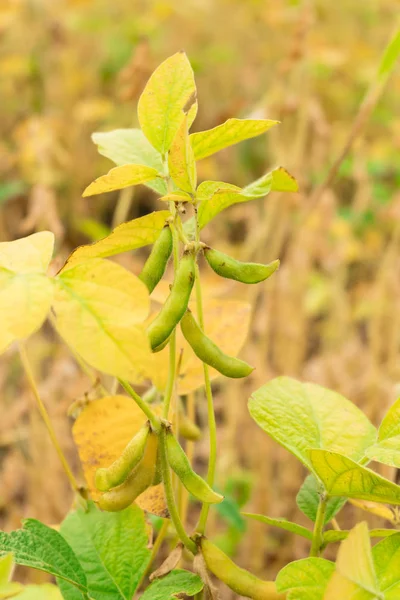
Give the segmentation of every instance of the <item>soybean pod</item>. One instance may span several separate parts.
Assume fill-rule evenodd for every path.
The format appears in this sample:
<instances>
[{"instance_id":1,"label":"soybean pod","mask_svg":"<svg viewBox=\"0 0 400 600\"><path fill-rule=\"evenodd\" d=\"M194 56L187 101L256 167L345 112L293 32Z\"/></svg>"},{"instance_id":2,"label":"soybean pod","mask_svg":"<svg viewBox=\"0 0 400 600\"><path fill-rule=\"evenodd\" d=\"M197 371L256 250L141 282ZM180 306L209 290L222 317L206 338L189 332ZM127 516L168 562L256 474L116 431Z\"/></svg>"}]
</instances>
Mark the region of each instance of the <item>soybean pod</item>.
<instances>
[{"instance_id":1,"label":"soybean pod","mask_svg":"<svg viewBox=\"0 0 400 600\"><path fill-rule=\"evenodd\" d=\"M253 371L252 367L244 361L226 354L209 338L203 332L195 320L190 310L187 310L181 321L181 329L184 336L192 348L198 358L203 362L214 368L227 377L235 378L239 378L247 376Z\"/></svg>"},{"instance_id":2,"label":"soybean pod","mask_svg":"<svg viewBox=\"0 0 400 600\"><path fill-rule=\"evenodd\" d=\"M204 250L205 258L213 270L220 276L248 284L255 284L265 280L273 274L279 267L280 261L276 260L268 264L254 263L247 263L239 261L221 252L207 246Z\"/></svg>"},{"instance_id":3,"label":"soybean pod","mask_svg":"<svg viewBox=\"0 0 400 600\"><path fill-rule=\"evenodd\" d=\"M107 468L101 468L97 470L95 478L96 487L101 491L107 491L123 483L143 458L150 429L147 422L132 439L125 448L120 456Z\"/></svg>"},{"instance_id":4,"label":"soybean pod","mask_svg":"<svg viewBox=\"0 0 400 600\"><path fill-rule=\"evenodd\" d=\"M165 271L169 259L172 252L173 243L171 230L168 224L166 224L153 246L152 250L147 260L144 265L142 270L138 277L147 287L150 293L152 292L161 279Z\"/></svg>"},{"instance_id":5,"label":"soybean pod","mask_svg":"<svg viewBox=\"0 0 400 600\"><path fill-rule=\"evenodd\" d=\"M150 431L144 455L138 466L134 469L124 482L124 483L102 494L98 502L99 507L103 510L111 512L121 511L131 505L137 497L153 484L156 472L156 467L158 447L158 436Z\"/></svg>"},{"instance_id":6,"label":"soybean pod","mask_svg":"<svg viewBox=\"0 0 400 600\"><path fill-rule=\"evenodd\" d=\"M162 308L156 318L152 321L147 329L150 341L151 347L153 351L162 345L172 333L184 314L188 304L195 279L195 263L193 254L189 251L186 251L179 263L171 289L170 293Z\"/></svg>"},{"instance_id":7,"label":"soybean pod","mask_svg":"<svg viewBox=\"0 0 400 600\"><path fill-rule=\"evenodd\" d=\"M167 431L166 438L167 455L169 464L187 490L194 496L204 503L218 503L222 501L224 497L213 491L211 487L198 475L194 472L184 451L175 437L170 431Z\"/></svg>"},{"instance_id":8,"label":"soybean pod","mask_svg":"<svg viewBox=\"0 0 400 600\"><path fill-rule=\"evenodd\" d=\"M248 597L254 600L283 600L286 596L277 592L275 583L270 581L265 581L258 578L248 571L239 567L221 550L210 541L203 537L200 541L200 548L208 570L240 596Z\"/></svg>"}]
</instances>

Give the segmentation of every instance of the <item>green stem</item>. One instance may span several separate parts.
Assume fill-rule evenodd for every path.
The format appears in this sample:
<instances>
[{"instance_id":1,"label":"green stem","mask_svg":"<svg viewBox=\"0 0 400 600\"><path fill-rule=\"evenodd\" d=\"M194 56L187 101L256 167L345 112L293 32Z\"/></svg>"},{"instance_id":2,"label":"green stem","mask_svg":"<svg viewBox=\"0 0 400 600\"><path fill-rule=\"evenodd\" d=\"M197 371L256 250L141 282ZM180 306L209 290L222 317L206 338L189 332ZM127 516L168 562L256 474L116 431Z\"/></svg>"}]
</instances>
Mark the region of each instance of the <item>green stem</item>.
<instances>
[{"instance_id":1,"label":"green stem","mask_svg":"<svg viewBox=\"0 0 400 600\"><path fill-rule=\"evenodd\" d=\"M19 348L20 358L32 391L34 396L40 413L48 432L53 445L57 453L64 470L73 490L74 491L80 493L80 487L73 474L70 468L67 460L60 446L54 429L49 416L40 396L35 380L31 366L24 344L21 341Z\"/></svg>"},{"instance_id":2,"label":"green stem","mask_svg":"<svg viewBox=\"0 0 400 600\"><path fill-rule=\"evenodd\" d=\"M131 386L129 383L121 379L118 379L119 383L132 398L147 417L151 424L152 428L156 433L160 428L160 420L158 416L153 412L149 406L137 393Z\"/></svg>"},{"instance_id":3,"label":"green stem","mask_svg":"<svg viewBox=\"0 0 400 600\"><path fill-rule=\"evenodd\" d=\"M323 530L324 526L327 503L328 499L325 493L319 497L320 499L316 517L313 534L313 538L310 553L310 557L318 557L323 543Z\"/></svg>"},{"instance_id":4,"label":"green stem","mask_svg":"<svg viewBox=\"0 0 400 600\"><path fill-rule=\"evenodd\" d=\"M176 361L176 334L175 329L171 335L169 343L169 366L167 383L165 392L164 396L163 409L163 417L167 420L169 417L169 413L171 401L174 389L175 377L176 367L175 369Z\"/></svg>"},{"instance_id":5,"label":"green stem","mask_svg":"<svg viewBox=\"0 0 400 600\"><path fill-rule=\"evenodd\" d=\"M173 489L170 469L168 461L166 442L166 431L165 426L162 426L159 435L159 447L162 477L164 485L167 504L171 520L174 525L177 534L179 538L188 550L195 554L197 553L197 545L188 536L185 530L179 515L175 500Z\"/></svg>"}]
</instances>

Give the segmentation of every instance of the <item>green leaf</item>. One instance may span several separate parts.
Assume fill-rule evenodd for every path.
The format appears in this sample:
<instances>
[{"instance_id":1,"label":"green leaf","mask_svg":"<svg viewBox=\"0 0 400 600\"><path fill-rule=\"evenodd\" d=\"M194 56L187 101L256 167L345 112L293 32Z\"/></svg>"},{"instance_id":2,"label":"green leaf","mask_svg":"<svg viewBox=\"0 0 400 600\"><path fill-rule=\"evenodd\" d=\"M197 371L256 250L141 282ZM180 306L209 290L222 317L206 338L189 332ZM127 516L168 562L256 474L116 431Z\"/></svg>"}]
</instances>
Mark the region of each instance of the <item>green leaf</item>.
<instances>
[{"instance_id":1,"label":"green leaf","mask_svg":"<svg viewBox=\"0 0 400 600\"><path fill-rule=\"evenodd\" d=\"M363 456L365 450L376 438L376 430L366 417L355 405L339 394L313 383L303 383L288 377L277 377L252 394L248 405L251 416L261 428L280 444L293 454L312 472L313 468L308 452L310 448L321 448L334 451L339 451L357 460Z\"/></svg>"},{"instance_id":2,"label":"green leaf","mask_svg":"<svg viewBox=\"0 0 400 600\"><path fill-rule=\"evenodd\" d=\"M195 193L197 182L197 178L196 165L192 148L190 144L188 133L188 117L186 113L183 119L180 127L173 141L168 154L168 160L170 176L176 185L182 190L191 194Z\"/></svg>"},{"instance_id":3,"label":"green leaf","mask_svg":"<svg viewBox=\"0 0 400 600\"><path fill-rule=\"evenodd\" d=\"M335 568L334 563L325 559L312 557L295 561L284 567L278 574L276 581L277 591L281 593L287 593L286 600L323 600L325 591L329 580Z\"/></svg>"},{"instance_id":4,"label":"green leaf","mask_svg":"<svg viewBox=\"0 0 400 600\"><path fill-rule=\"evenodd\" d=\"M316 449L310 451L310 459L314 470L316 474L321 480L327 492L331 496L345 496L349 498L361 499L390 504L400 505L400 487L369 469L361 466L352 460L340 454L323 450Z\"/></svg>"},{"instance_id":5,"label":"green leaf","mask_svg":"<svg viewBox=\"0 0 400 600\"><path fill-rule=\"evenodd\" d=\"M121 166L129 164L141 164L153 168L159 173L164 173L164 168L161 156L153 147L140 129L119 129L108 132L96 132L92 134L92 140L97 145L99 153L113 161L117 166ZM167 187L166 182L159 178L145 183L146 186L151 188L162 195L167 192Z\"/></svg>"},{"instance_id":6,"label":"green leaf","mask_svg":"<svg viewBox=\"0 0 400 600\"><path fill-rule=\"evenodd\" d=\"M349 598L356 600L374 600L383 599L383 595L380 592L372 558L368 527L366 523L362 522L357 525L350 533L346 540L343 541L339 549L336 562L336 568L328 584L326 592L324 596L324 600L335 600Z\"/></svg>"},{"instance_id":7,"label":"green leaf","mask_svg":"<svg viewBox=\"0 0 400 600\"><path fill-rule=\"evenodd\" d=\"M143 322L149 311L149 297L147 288L140 279L116 263L99 258L93 258L62 271L53 281L55 290L52 310L56 329L66 342L93 367L120 378L137 381L147 372L152 359L147 336Z\"/></svg>"},{"instance_id":8,"label":"green leaf","mask_svg":"<svg viewBox=\"0 0 400 600\"><path fill-rule=\"evenodd\" d=\"M188 116L188 127L190 127L197 113L196 90L193 71L185 53L178 52L163 62L154 72L150 78L139 100L138 107L138 116L141 127L145 135L152 145L163 155L169 150L184 118L184 111L189 109Z\"/></svg>"},{"instance_id":9,"label":"green leaf","mask_svg":"<svg viewBox=\"0 0 400 600\"><path fill-rule=\"evenodd\" d=\"M222 124L212 129L191 134L190 139L193 148L195 159L198 160L205 158L223 149L240 142L257 136L265 132L272 127L280 122L278 121L262 119L259 120L230 118Z\"/></svg>"},{"instance_id":10,"label":"green leaf","mask_svg":"<svg viewBox=\"0 0 400 600\"><path fill-rule=\"evenodd\" d=\"M386 538L374 546L372 550L372 554L380 590L384 592L384 596L385 600L397 600L400 596L400 533L397 533Z\"/></svg>"},{"instance_id":11,"label":"green leaf","mask_svg":"<svg viewBox=\"0 0 400 600\"><path fill-rule=\"evenodd\" d=\"M203 182L208 186L201 190L202 183L197 190L197 197L201 202L198 211L198 217L201 229L214 218L219 213L232 205L249 201L266 196L271 191L297 191L297 182L285 169L279 167L242 189L236 187L222 182ZM211 192L207 197L204 192Z\"/></svg>"},{"instance_id":12,"label":"green leaf","mask_svg":"<svg viewBox=\"0 0 400 600\"><path fill-rule=\"evenodd\" d=\"M85 189L82 195L84 197L105 193L144 183L157 178L159 174L154 168L145 165L129 164L111 169L107 174L98 178Z\"/></svg>"},{"instance_id":13,"label":"green leaf","mask_svg":"<svg viewBox=\"0 0 400 600\"><path fill-rule=\"evenodd\" d=\"M172 570L167 576L155 580L144 592L140 600L176 600L177 597L184 597L184 595L191 597L200 592L204 586L202 581L199 576L184 570Z\"/></svg>"},{"instance_id":14,"label":"green leaf","mask_svg":"<svg viewBox=\"0 0 400 600\"><path fill-rule=\"evenodd\" d=\"M16 595L11 596L13 600L64 600L59 590L55 585L49 584L43 584L41 585L33 585L21 586L21 591ZM0 593L0 599L1 597L1 591Z\"/></svg>"},{"instance_id":15,"label":"green leaf","mask_svg":"<svg viewBox=\"0 0 400 600\"><path fill-rule=\"evenodd\" d=\"M296 534L309 540L313 540L313 533L308 529L296 523L287 520L283 518L273 518L258 514L248 513L241 513L245 516L272 526L274 526Z\"/></svg>"},{"instance_id":16,"label":"green leaf","mask_svg":"<svg viewBox=\"0 0 400 600\"><path fill-rule=\"evenodd\" d=\"M346 530L329 530L324 532L323 541L323 547L330 543L334 543L342 541L348 537L350 531ZM370 538L386 538L394 535L398 535L395 529L371 529L369 533Z\"/></svg>"},{"instance_id":17,"label":"green leaf","mask_svg":"<svg viewBox=\"0 0 400 600\"><path fill-rule=\"evenodd\" d=\"M118 226L108 235L104 238L94 243L78 247L69 257L62 271L90 258L103 258L129 251L154 243L157 239L165 225L166 220L170 215L169 211L165 210L151 213L130 221L125 222Z\"/></svg>"},{"instance_id":18,"label":"green leaf","mask_svg":"<svg viewBox=\"0 0 400 600\"><path fill-rule=\"evenodd\" d=\"M320 499L320 494L323 490L323 488L314 475L310 474L306 478L299 491L296 498L297 505L302 512L312 521L315 522ZM342 508L347 501L347 498L336 497L328 498L325 514L324 524L329 523Z\"/></svg>"},{"instance_id":19,"label":"green leaf","mask_svg":"<svg viewBox=\"0 0 400 600\"><path fill-rule=\"evenodd\" d=\"M24 528L10 533L0 532L0 558L12 551L16 564L31 567L51 574L68 582L84 592L88 591L87 586L86 576L74 552L62 536L56 531L34 519L28 519L22 522Z\"/></svg>"},{"instance_id":20,"label":"green leaf","mask_svg":"<svg viewBox=\"0 0 400 600\"><path fill-rule=\"evenodd\" d=\"M143 512L138 506L134 505L122 511L114 513L99 511L93 502L89 502L87 511L81 508L69 514L63 522L60 531L62 535L73 549L86 573L88 590L91 597L101 600L131 600L148 564L151 552L148 547L149 541ZM60 581L60 586L63 593L68 591L68 585Z\"/></svg>"},{"instance_id":21,"label":"green leaf","mask_svg":"<svg viewBox=\"0 0 400 600\"><path fill-rule=\"evenodd\" d=\"M388 411L381 423L378 432L378 442L367 448L365 454L370 459L399 468L400 466L400 397Z\"/></svg>"}]
</instances>

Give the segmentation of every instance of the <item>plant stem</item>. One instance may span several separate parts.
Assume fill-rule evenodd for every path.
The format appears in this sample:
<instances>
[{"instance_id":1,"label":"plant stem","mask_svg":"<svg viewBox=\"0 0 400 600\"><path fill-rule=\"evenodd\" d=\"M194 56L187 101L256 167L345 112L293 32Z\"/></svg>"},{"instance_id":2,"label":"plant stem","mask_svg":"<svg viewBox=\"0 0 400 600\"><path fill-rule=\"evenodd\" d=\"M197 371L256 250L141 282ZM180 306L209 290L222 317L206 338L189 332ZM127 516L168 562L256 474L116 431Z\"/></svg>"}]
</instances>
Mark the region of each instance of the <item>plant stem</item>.
<instances>
[{"instance_id":1,"label":"plant stem","mask_svg":"<svg viewBox=\"0 0 400 600\"><path fill-rule=\"evenodd\" d=\"M175 500L173 489L170 469L168 461L166 442L166 431L165 426L162 425L159 435L159 446L160 456L162 475L165 491L166 500L172 523L173 523L177 534L179 538L188 550L195 554L197 553L197 545L190 539L186 533L179 515Z\"/></svg>"},{"instance_id":2,"label":"plant stem","mask_svg":"<svg viewBox=\"0 0 400 600\"><path fill-rule=\"evenodd\" d=\"M165 419L169 419L170 406L173 393L174 389L175 375L176 369L175 365L176 361L176 335L175 330L171 336L169 343L169 366L167 383L165 392L164 396L163 411L163 416Z\"/></svg>"},{"instance_id":3,"label":"plant stem","mask_svg":"<svg viewBox=\"0 0 400 600\"><path fill-rule=\"evenodd\" d=\"M205 385L205 390L207 402L208 421L209 433L209 443L210 447L209 456L209 461L207 477L207 483L212 487L214 483L216 466L217 452L217 432L214 408L208 365L203 363L203 369ZM204 330L204 319L202 298L202 294L199 269L196 262L196 279L195 283L196 287L197 315L201 329ZM197 528L198 532L204 535L210 506L211 505L204 503L202 507Z\"/></svg>"},{"instance_id":4,"label":"plant stem","mask_svg":"<svg viewBox=\"0 0 400 600\"><path fill-rule=\"evenodd\" d=\"M310 553L310 557L319 557L320 551L323 541L323 532L327 502L327 497L324 493L320 497L313 534L313 538Z\"/></svg>"},{"instance_id":5,"label":"plant stem","mask_svg":"<svg viewBox=\"0 0 400 600\"><path fill-rule=\"evenodd\" d=\"M153 412L149 406L137 393L131 386L129 383L121 379L118 379L119 383L132 398L147 417L151 424L152 428L156 433L160 428L160 420L158 416Z\"/></svg>"},{"instance_id":6,"label":"plant stem","mask_svg":"<svg viewBox=\"0 0 400 600\"><path fill-rule=\"evenodd\" d=\"M19 348L19 353L22 364L40 413L49 434L52 443L57 453L67 477L74 492L80 493L80 486L74 476L59 443L54 429L47 411L40 396L34 377L31 365L24 344L20 341Z\"/></svg>"}]
</instances>

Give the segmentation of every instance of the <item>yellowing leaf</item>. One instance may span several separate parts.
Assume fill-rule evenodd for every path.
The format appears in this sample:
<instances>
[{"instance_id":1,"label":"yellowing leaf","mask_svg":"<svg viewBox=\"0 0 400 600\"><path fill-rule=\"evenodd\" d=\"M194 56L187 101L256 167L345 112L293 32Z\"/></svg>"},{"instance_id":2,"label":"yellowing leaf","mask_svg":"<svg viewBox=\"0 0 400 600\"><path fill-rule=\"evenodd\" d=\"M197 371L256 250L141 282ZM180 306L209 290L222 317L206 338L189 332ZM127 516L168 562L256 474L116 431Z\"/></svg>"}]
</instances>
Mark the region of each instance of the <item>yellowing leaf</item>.
<instances>
[{"instance_id":1,"label":"yellowing leaf","mask_svg":"<svg viewBox=\"0 0 400 600\"><path fill-rule=\"evenodd\" d=\"M161 201L168 202L172 201L173 202L191 202L192 200L191 196L188 194L179 190L178 192L174 192L166 195L158 199Z\"/></svg>"},{"instance_id":2,"label":"yellowing leaf","mask_svg":"<svg viewBox=\"0 0 400 600\"><path fill-rule=\"evenodd\" d=\"M44 231L30 235L26 237L9 242L0 242L0 267L19 273L45 273L52 257L54 245L54 234L48 231Z\"/></svg>"},{"instance_id":3,"label":"yellowing leaf","mask_svg":"<svg viewBox=\"0 0 400 600\"><path fill-rule=\"evenodd\" d=\"M0 586L5 583L10 582L14 568L14 563L13 554L9 553L0 558Z\"/></svg>"},{"instance_id":4,"label":"yellowing leaf","mask_svg":"<svg viewBox=\"0 0 400 600\"><path fill-rule=\"evenodd\" d=\"M149 308L149 299L147 287L135 276L117 264L98 258L93 258L72 267L60 273L54 281L55 293L53 305L54 320L57 330L67 343L91 365L99 370L124 379L140 379L150 358L148 339L142 322L147 316Z\"/></svg>"},{"instance_id":5,"label":"yellowing leaf","mask_svg":"<svg viewBox=\"0 0 400 600\"><path fill-rule=\"evenodd\" d=\"M366 450L366 454L371 460L375 460L395 467L400 467L400 397L388 411L381 424L378 433L378 442Z\"/></svg>"},{"instance_id":6,"label":"yellowing leaf","mask_svg":"<svg viewBox=\"0 0 400 600\"><path fill-rule=\"evenodd\" d=\"M191 134L190 139L193 148L195 159L198 160L205 158L223 149L247 139L255 137L265 132L272 127L280 122L279 121L263 119L258 120L250 119L243 119L231 118L222 124L212 129Z\"/></svg>"},{"instance_id":7,"label":"yellowing leaf","mask_svg":"<svg viewBox=\"0 0 400 600\"><path fill-rule=\"evenodd\" d=\"M395 525L397 524L396 518L393 510L388 507L381 504L369 501L363 500L350 499L349 502L358 508L388 521Z\"/></svg>"},{"instance_id":8,"label":"yellowing leaf","mask_svg":"<svg viewBox=\"0 0 400 600\"><path fill-rule=\"evenodd\" d=\"M298 185L296 180L287 170L282 167L278 167L242 189L242 194L250 199L254 199L263 197L270 193L270 191L289 192L298 192Z\"/></svg>"},{"instance_id":9,"label":"yellowing leaf","mask_svg":"<svg viewBox=\"0 0 400 600\"><path fill-rule=\"evenodd\" d=\"M154 72L151 76L139 100L138 107L138 116L141 127L148 140L161 154L165 154L170 148L184 117L184 110L189 108L188 117L188 128L192 123L197 113L196 90L193 71L185 53L179 52L164 61Z\"/></svg>"},{"instance_id":10,"label":"yellowing leaf","mask_svg":"<svg viewBox=\"0 0 400 600\"><path fill-rule=\"evenodd\" d=\"M329 580L335 568L335 564L322 558L311 557L292 562L285 566L278 574L276 581L277 590L281 593L286 593L286 600L322 600L323 595Z\"/></svg>"},{"instance_id":11,"label":"yellowing leaf","mask_svg":"<svg viewBox=\"0 0 400 600\"><path fill-rule=\"evenodd\" d=\"M113 168L105 175L98 178L87 187L83 193L83 197L99 194L121 189L135 185L141 184L154 179L160 174L153 168L144 165L132 164L131 164Z\"/></svg>"},{"instance_id":12,"label":"yellowing leaf","mask_svg":"<svg viewBox=\"0 0 400 600\"><path fill-rule=\"evenodd\" d=\"M362 499L396 505L400 505L400 487L369 469L361 466L352 460L338 453L316 449L310 451L310 458L313 470L322 482L329 496L344 496L350 498Z\"/></svg>"},{"instance_id":13,"label":"yellowing leaf","mask_svg":"<svg viewBox=\"0 0 400 600\"><path fill-rule=\"evenodd\" d=\"M90 494L95 501L99 499L101 494L95 486L95 473L98 468L110 466L120 455L125 447L146 421L146 417L131 398L120 395L100 399L89 404L80 414L73 427L73 437L77 447ZM136 503L143 509L163 517L167 516L163 485L152 486L137 498Z\"/></svg>"},{"instance_id":14,"label":"yellowing leaf","mask_svg":"<svg viewBox=\"0 0 400 600\"><path fill-rule=\"evenodd\" d=\"M349 598L356 600L375 600L384 597L380 592L372 558L368 527L366 523L362 522L356 526L342 543L339 549L336 562L336 569L329 582L324 596L324 600L335 600Z\"/></svg>"},{"instance_id":15,"label":"yellowing leaf","mask_svg":"<svg viewBox=\"0 0 400 600\"><path fill-rule=\"evenodd\" d=\"M164 227L166 220L170 215L169 211L156 211L133 220L123 223L115 228L108 236L94 243L78 247L69 257L63 269L64 270L90 258L103 258L129 251L154 243Z\"/></svg>"},{"instance_id":16,"label":"yellowing leaf","mask_svg":"<svg viewBox=\"0 0 400 600\"><path fill-rule=\"evenodd\" d=\"M60 590L53 584L44 584L40 585L33 585L21 586L20 592L16 595L11 596L13 600L63 600Z\"/></svg>"},{"instance_id":17,"label":"yellowing leaf","mask_svg":"<svg viewBox=\"0 0 400 600\"><path fill-rule=\"evenodd\" d=\"M204 303L205 325L206 334L225 352L231 355L236 356L244 344L247 336L250 322L251 308L248 303L232 300L205 299ZM179 394L184 395L203 386L204 382L203 365L184 338L178 326L177 331L177 354L181 356L180 369L177 386ZM167 381L168 371L169 350L167 346L164 350L153 355L153 359L148 375L156 386L163 391ZM210 367L210 378L214 379L221 375L215 370ZM196 305L192 303L191 308L196 315Z\"/></svg>"},{"instance_id":18,"label":"yellowing leaf","mask_svg":"<svg viewBox=\"0 0 400 600\"><path fill-rule=\"evenodd\" d=\"M190 193L194 193L197 183L196 165L192 148L189 140L188 131L188 117L186 113L170 148L168 156L169 171L172 179L177 186L184 191Z\"/></svg>"}]
</instances>

